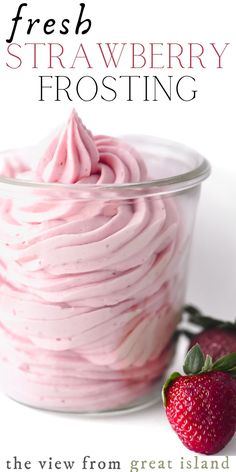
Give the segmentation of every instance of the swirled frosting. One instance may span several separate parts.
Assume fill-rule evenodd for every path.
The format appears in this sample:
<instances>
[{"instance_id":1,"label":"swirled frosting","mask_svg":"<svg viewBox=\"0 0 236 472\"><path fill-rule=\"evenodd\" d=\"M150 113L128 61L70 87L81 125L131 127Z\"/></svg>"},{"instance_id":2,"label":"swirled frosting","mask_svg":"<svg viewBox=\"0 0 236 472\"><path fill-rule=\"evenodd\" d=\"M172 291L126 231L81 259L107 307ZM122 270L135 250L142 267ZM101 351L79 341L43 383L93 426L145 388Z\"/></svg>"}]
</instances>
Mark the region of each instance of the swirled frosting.
<instances>
[{"instance_id":1,"label":"swirled frosting","mask_svg":"<svg viewBox=\"0 0 236 472\"><path fill-rule=\"evenodd\" d=\"M183 275L185 247L182 243L180 215L172 198L141 197L130 199L79 199L81 185L119 184L139 182L149 179L144 161L140 154L124 142L112 137L91 135L74 110L66 126L52 141L35 167L13 166L8 162L7 173L12 177L46 183L71 184L78 189L78 198L68 198L67 187L62 186L61 195L58 199L47 185L40 189L27 188L20 198L6 198L1 206L0 247L1 254L0 265L0 346L3 387L11 397L35 406L72 411L91 411L121 407L148 391L156 378L160 376L168 363L172 352L171 338L175 329L184 288Z\"/></svg>"}]
</instances>

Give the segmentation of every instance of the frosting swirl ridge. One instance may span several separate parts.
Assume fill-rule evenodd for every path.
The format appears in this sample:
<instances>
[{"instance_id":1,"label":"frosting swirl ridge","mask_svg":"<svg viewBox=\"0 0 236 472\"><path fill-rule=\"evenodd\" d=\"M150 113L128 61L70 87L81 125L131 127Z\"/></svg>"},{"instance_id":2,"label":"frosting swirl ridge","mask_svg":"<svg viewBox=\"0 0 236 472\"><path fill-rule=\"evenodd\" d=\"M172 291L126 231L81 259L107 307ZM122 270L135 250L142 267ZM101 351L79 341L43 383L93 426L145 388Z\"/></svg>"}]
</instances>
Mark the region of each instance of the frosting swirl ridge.
<instances>
[{"instance_id":1,"label":"frosting swirl ridge","mask_svg":"<svg viewBox=\"0 0 236 472\"><path fill-rule=\"evenodd\" d=\"M7 389L16 397L33 405L78 411L83 411L119 407L143 394L163 371L169 361L172 350L171 339L178 320L183 290L183 270L185 259L185 244L182 240L180 214L172 198L140 197L131 199L93 200L68 199L66 188L62 187L62 198L55 202L48 187L39 192L30 188L22 199L9 199L1 206L0 247L1 254L0 269L0 331L2 360L2 370L9 370ZM87 184L120 184L145 181L148 177L144 160L137 151L119 139L107 136L92 136L74 111L64 129L51 143L34 169L15 171L15 176L47 183L72 184L78 189ZM14 375L24 387L25 393L16 392Z\"/></svg>"}]
</instances>

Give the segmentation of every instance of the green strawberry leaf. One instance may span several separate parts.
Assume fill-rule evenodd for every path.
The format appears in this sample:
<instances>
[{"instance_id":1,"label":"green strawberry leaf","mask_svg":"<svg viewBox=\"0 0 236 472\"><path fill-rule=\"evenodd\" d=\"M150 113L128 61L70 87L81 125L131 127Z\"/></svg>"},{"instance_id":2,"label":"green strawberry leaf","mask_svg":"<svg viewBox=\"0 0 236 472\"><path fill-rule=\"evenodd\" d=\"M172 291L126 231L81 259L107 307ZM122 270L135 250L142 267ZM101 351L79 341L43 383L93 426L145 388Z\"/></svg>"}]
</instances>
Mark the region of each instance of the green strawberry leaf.
<instances>
[{"instance_id":1,"label":"green strawberry leaf","mask_svg":"<svg viewBox=\"0 0 236 472\"><path fill-rule=\"evenodd\" d=\"M220 320L216 318L204 315L198 308L192 305L187 305L184 307L184 311L190 316L188 318L190 322L206 329L213 328L217 328L228 329L236 331L236 318L234 322Z\"/></svg>"},{"instance_id":2,"label":"green strawberry leaf","mask_svg":"<svg viewBox=\"0 0 236 472\"><path fill-rule=\"evenodd\" d=\"M204 365L201 371L201 373L209 372L212 371L213 363L212 357L211 356L207 354L207 356L206 356Z\"/></svg>"},{"instance_id":3,"label":"green strawberry leaf","mask_svg":"<svg viewBox=\"0 0 236 472\"><path fill-rule=\"evenodd\" d=\"M195 344L189 351L186 356L183 368L184 372L186 375L197 374L201 372L204 367L205 363L205 357L199 345L200 344Z\"/></svg>"},{"instance_id":4,"label":"green strawberry leaf","mask_svg":"<svg viewBox=\"0 0 236 472\"><path fill-rule=\"evenodd\" d=\"M180 373L176 372L173 372L169 378L168 378L163 386L162 391L162 398L164 406L166 407L167 403L167 398L166 394L168 387L172 384L174 380L181 376Z\"/></svg>"},{"instance_id":5,"label":"green strawberry leaf","mask_svg":"<svg viewBox=\"0 0 236 472\"><path fill-rule=\"evenodd\" d=\"M231 369L227 372L230 373L232 375L234 375L235 374L236 376L236 367L235 367Z\"/></svg>"},{"instance_id":6,"label":"green strawberry leaf","mask_svg":"<svg viewBox=\"0 0 236 472\"><path fill-rule=\"evenodd\" d=\"M236 368L236 352L235 352L218 359L213 365L213 366L212 370L217 371L224 371L226 372L231 371L231 370Z\"/></svg>"}]
</instances>

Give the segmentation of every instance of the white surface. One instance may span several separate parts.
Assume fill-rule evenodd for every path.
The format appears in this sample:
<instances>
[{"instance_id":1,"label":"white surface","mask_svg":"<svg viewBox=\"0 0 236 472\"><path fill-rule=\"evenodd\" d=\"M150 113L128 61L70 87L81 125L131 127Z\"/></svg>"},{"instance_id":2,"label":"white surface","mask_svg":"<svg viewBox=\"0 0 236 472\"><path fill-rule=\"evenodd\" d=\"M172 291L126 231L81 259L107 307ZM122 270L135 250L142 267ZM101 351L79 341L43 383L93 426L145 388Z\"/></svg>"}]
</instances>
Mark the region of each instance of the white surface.
<instances>
[{"instance_id":1,"label":"white surface","mask_svg":"<svg viewBox=\"0 0 236 472\"><path fill-rule=\"evenodd\" d=\"M230 171L223 167L219 169L213 165L213 169L212 174L209 180L203 184L201 198L196 223L190 269L188 300L202 307L205 312L220 317L224 316L232 320L236 318L236 161L234 161L234 168Z\"/></svg>"},{"instance_id":2,"label":"white surface","mask_svg":"<svg viewBox=\"0 0 236 472\"><path fill-rule=\"evenodd\" d=\"M207 56L208 69L194 71L198 81L199 98L189 104L177 101L152 103L134 102L75 104L86 124L95 132L105 132L113 134L131 133L156 134L183 142L197 149L208 157L213 167L212 177L204 186L198 213L189 278L188 302L194 302L210 313L232 318L236 316L236 243L236 189L235 120L231 119L231 113L235 108L235 28L234 1L200 0L196 3L188 0L172 0L138 2L137 0L101 1L88 0L88 4L94 20L94 27L89 38L91 42L121 41L166 42L231 42L231 48L227 54L223 71L215 70L211 64L211 59ZM165 458L174 459L177 465L181 457L193 456L181 444L168 425L162 407L158 406L139 413L113 418L80 418L74 415L66 415L45 413L23 407L0 395L0 416L1 420L0 437L0 471L4 470L3 461L15 455L25 460L46 459L51 456L55 459L81 459L85 454L96 460L120 460L123 471L128 472L130 459L155 460ZM71 105L67 103L40 103L36 101L37 82L36 76L40 73L25 66L16 72L4 68L4 52L1 56L0 119L1 139L0 148L13 147L36 142L63 120ZM28 2L31 16L65 17L75 13L75 1L61 2L54 0L43 2ZM0 5L1 34L3 39L10 35L9 20L15 13L18 2L14 0ZM236 438L222 453L232 455L236 453ZM62 40L75 49L76 40L72 37ZM17 35L18 41L26 41L22 28ZM85 74L86 70L77 70L74 75ZM31 39L42 41L42 34ZM236 458L231 457L231 471ZM61 37L53 37L54 41L62 41ZM94 73L104 73L97 69Z\"/></svg>"}]
</instances>

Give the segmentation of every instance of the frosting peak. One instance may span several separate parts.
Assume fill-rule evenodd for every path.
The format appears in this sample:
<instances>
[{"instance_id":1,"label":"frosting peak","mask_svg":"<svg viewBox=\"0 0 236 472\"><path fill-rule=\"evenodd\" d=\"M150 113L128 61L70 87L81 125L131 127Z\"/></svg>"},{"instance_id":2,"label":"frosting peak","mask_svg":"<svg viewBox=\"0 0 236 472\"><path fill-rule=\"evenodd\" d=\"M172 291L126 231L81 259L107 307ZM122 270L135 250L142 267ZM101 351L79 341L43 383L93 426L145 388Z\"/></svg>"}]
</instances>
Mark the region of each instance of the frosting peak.
<instances>
[{"instance_id":1,"label":"frosting peak","mask_svg":"<svg viewBox=\"0 0 236 472\"><path fill-rule=\"evenodd\" d=\"M97 172L97 168L99 157L98 151L92 135L90 131L88 131L75 111L73 110L66 125L57 137L49 145L45 153L39 162L36 171L42 181L50 183L54 183L58 182L66 184L70 184L78 182L81 179Z\"/></svg>"},{"instance_id":2,"label":"frosting peak","mask_svg":"<svg viewBox=\"0 0 236 472\"><path fill-rule=\"evenodd\" d=\"M77 183L100 184L120 184L134 182L140 182L146 179L146 168L143 160L137 151L124 142L119 139L107 136L93 136L91 132L87 130L74 109L66 125L62 130L52 141L38 163L34 180L50 183L56 183L73 184Z\"/></svg>"}]
</instances>

